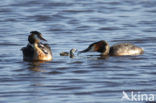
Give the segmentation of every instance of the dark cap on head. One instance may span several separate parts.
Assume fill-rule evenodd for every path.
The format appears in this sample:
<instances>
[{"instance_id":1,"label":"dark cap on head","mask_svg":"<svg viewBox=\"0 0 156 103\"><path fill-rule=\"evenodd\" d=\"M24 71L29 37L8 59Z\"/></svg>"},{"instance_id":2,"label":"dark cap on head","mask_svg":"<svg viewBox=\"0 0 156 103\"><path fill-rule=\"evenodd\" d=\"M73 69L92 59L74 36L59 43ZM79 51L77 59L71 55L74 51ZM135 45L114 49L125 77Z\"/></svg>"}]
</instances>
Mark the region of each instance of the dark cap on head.
<instances>
[{"instance_id":1,"label":"dark cap on head","mask_svg":"<svg viewBox=\"0 0 156 103\"><path fill-rule=\"evenodd\" d=\"M28 36L28 41L32 44L36 42L37 41L38 43L41 39L42 40L46 41L47 40L43 38L41 33L37 31L31 31L29 37ZM37 35L38 38L36 38Z\"/></svg>"},{"instance_id":2,"label":"dark cap on head","mask_svg":"<svg viewBox=\"0 0 156 103\"><path fill-rule=\"evenodd\" d=\"M100 41L90 44L88 48L79 52L79 53L92 52L98 52L102 53L106 51L108 46L109 46L107 42L103 40L100 40Z\"/></svg>"},{"instance_id":3,"label":"dark cap on head","mask_svg":"<svg viewBox=\"0 0 156 103\"><path fill-rule=\"evenodd\" d=\"M40 32L36 31L31 31L30 34L42 34Z\"/></svg>"}]
</instances>

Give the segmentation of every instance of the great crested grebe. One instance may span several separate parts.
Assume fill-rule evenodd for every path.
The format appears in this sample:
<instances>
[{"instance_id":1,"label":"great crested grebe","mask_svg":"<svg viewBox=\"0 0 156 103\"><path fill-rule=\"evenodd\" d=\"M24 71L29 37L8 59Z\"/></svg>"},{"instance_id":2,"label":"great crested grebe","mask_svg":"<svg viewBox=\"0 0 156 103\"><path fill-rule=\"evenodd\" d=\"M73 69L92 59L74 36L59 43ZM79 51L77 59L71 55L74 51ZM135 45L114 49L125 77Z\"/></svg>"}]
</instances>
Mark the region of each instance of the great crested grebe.
<instances>
[{"instance_id":1,"label":"great crested grebe","mask_svg":"<svg viewBox=\"0 0 156 103\"><path fill-rule=\"evenodd\" d=\"M29 61L39 61L37 60L42 61L51 61L52 59L52 54L51 49L48 44L43 44L39 41L42 40L46 41L47 40L43 38L41 33L37 31L31 31L29 36L28 39L29 42L27 46L22 48L21 51L22 49L23 55L23 59Z\"/></svg>"},{"instance_id":2,"label":"great crested grebe","mask_svg":"<svg viewBox=\"0 0 156 103\"><path fill-rule=\"evenodd\" d=\"M91 45L90 44L88 48L84 50L79 52L79 53L92 52L99 52L102 54L100 55L108 56L106 55L115 56L123 56L134 55L138 55L143 54L144 50L141 48L132 44L128 43L124 43L116 44L110 47L108 43L106 41L103 40L93 43Z\"/></svg>"},{"instance_id":3,"label":"great crested grebe","mask_svg":"<svg viewBox=\"0 0 156 103\"><path fill-rule=\"evenodd\" d=\"M70 58L73 58L74 57L74 53L77 52L77 49L73 48L69 51L71 52L62 52L61 51L60 56L70 56Z\"/></svg>"}]
</instances>

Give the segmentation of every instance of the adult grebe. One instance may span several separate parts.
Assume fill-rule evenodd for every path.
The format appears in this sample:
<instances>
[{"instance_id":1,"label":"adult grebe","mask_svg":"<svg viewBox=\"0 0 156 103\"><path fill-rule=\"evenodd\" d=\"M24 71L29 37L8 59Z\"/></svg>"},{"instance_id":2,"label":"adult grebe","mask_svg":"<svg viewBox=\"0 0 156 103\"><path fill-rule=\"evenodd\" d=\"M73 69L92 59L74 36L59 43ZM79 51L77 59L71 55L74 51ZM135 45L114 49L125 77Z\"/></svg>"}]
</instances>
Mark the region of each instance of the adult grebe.
<instances>
[{"instance_id":1,"label":"adult grebe","mask_svg":"<svg viewBox=\"0 0 156 103\"><path fill-rule=\"evenodd\" d=\"M29 43L28 44L26 47L24 47L21 49L23 53L23 59L29 61L36 61L40 60L45 61L51 61L52 59L52 54L51 49L48 44L43 44L39 41L42 40L47 41L41 36L43 35L39 32L37 31L33 31L31 32L30 33L30 34L28 38Z\"/></svg>"},{"instance_id":2,"label":"adult grebe","mask_svg":"<svg viewBox=\"0 0 156 103\"><path fill-rule=\"evenodd\" d=\"M124 43L116 44L110 47L108 43L106 41L103 40L93 43L91 45L90 44L88 48L84 50L79 52L79 53L92 52L99 52L102 54L100 55L104 55L119 56L134 55L138 55L143 54L144 50L141 48L132 44L128 43Z\"/></svg>"}]
</instances>

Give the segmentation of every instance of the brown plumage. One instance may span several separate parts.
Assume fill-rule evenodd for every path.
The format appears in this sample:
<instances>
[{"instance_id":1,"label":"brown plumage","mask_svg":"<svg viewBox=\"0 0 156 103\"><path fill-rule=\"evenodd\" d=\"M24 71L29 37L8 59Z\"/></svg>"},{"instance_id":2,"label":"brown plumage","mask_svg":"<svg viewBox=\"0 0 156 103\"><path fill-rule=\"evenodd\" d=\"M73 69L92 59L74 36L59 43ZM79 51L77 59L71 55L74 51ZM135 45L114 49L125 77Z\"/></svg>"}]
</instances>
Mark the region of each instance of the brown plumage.
<instances>
[{"instance_id":1,"label":"brown plumage","mask_svg":"<svg viewBox=\"0 0 156 103\"><path fill-rule=\"evenodd\" d=\"M24 47L21 49L23 53L23 59L25 60L32 61L36 60L51 61L52 59L52 54L51 49L48 44L43 44L39 41L42 40L47 41L41 36L43 35L39 32L37 31L33 31L31 32L30 33L30 34L28 38L29 43L28 44L26 47Z\"/></svg>"}]
</instances>

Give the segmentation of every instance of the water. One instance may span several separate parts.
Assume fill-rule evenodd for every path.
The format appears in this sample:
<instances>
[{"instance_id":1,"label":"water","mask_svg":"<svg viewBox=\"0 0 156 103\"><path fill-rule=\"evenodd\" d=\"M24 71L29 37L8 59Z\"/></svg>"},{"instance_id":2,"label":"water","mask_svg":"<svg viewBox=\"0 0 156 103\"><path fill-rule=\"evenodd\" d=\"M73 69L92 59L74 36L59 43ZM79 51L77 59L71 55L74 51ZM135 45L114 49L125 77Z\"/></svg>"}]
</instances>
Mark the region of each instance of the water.
<instances>
[{"instance_id":1,"label":"water","mask_svg":"<svg viewBox=\"0 0 156 103\"><path fill-rule=\"evenodd\" d=\"M156 38L155 34L156 30L156 0L1 0L0 7L0 49L1 47L0 56L0 102L3 103L59 103L129 103L129 101L121 101L122 91L130 93L131 91L145 93L156 94L156 68L155 70L156 62L155 63L156 55L155 48L156 42ZM116 57L102 58L96 54L84 54L74 58L64 57L59 56L60 52L69 50L72 48L76 48L79 50L85 49L90 44L100 40L105 40L111 44L126 42L133 43L144 48L145 52L143 55L137 56ZM47 40L51 47L53 52L54 59L52 62L36 63L26 62L22 60L22 54L20 49L27 44L27 38L31 30L40 31Z\"/></svg>"}]
</instances>

